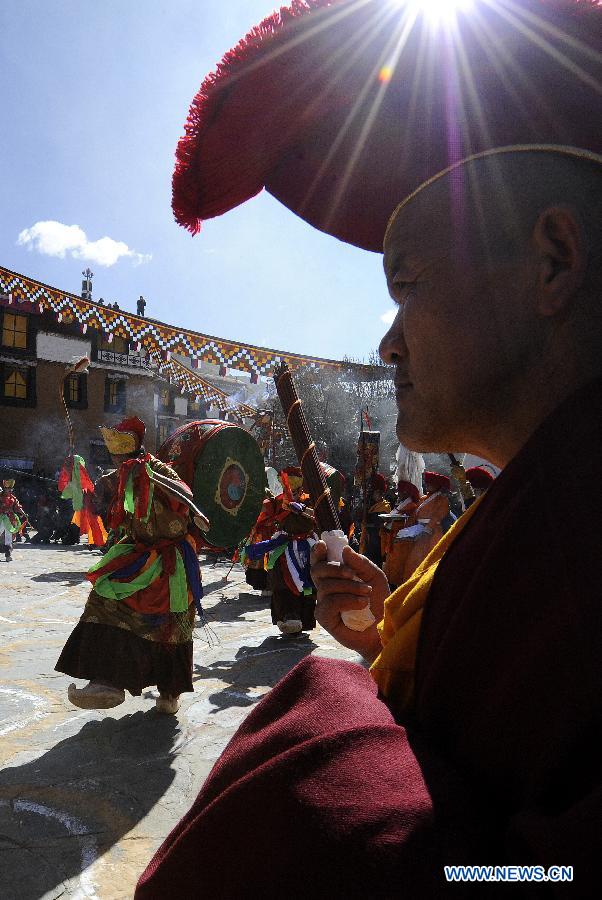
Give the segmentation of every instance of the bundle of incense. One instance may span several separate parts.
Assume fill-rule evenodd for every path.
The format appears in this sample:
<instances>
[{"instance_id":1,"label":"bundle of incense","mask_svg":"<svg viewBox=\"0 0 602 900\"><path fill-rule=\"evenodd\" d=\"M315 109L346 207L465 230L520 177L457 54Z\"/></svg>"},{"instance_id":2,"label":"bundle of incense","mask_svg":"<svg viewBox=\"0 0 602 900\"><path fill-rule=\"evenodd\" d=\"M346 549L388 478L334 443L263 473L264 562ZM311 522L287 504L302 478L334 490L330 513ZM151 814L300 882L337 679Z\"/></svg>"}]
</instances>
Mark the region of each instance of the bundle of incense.
<instances>
[{"instance_id":1,"label":"bundle of incense","mask_svg":"<svg viewBox=\"0 0 602 900\"><path fill-rule=\"evenodd\" d=\"M295 450L303 476L303 483L311 498L317 524L327 548L329 562L342 563L342 549L348 544L347 537L341 529L339 518L317 455L316 447L311 435L291 373L286 364L282 363L275 376L276 389L286 418L287 425ZM341 616L346 626L353 630L362 631L369 627L375 620L368 605L365 609L346 611Z\"/></svg>"}]
</instances>

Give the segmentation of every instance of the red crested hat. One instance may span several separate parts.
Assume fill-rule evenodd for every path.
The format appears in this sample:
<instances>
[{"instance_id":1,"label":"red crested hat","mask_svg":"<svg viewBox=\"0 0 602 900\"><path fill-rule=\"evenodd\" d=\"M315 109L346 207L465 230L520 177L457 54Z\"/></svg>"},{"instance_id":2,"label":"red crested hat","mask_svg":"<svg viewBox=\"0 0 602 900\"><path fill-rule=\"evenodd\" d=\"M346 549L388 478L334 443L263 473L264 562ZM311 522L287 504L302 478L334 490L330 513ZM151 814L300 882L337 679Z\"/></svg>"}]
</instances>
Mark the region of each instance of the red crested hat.
<instances>
[{"instance_id":1,"label":"red crested hat","mask_svg":"<svg viewBox=\"0 0 602 900\"><path fill-rule=\"evenodd\" d=\"M139 439L139 446L143 443L145 435L145 425L139 417L134 416L123 420L119 424L114 427L114 430L123 433L132 433Z\"/></svg>"},{"instance_id":2,"label":"red crested hat","mask_svg":"<svg viewBox=\"0 0 602 900\"><path fill-rule=\"evenodd\" d=\"M433 491L439 490L450 491L451 487L451 482L449 477L440 473L428 471L423 472L424 483L427 488Z\"/></svg>"},{"instance_id":3,"label":"red crested hat","mask_svg":"<svg viewBox=\"0 0 602 900\"><path fill-rule=\"evenodd\" d=\"M474 489L475 488L485 490L489 487L494 480L494 476L486 468L479 466L475 466L466 470L466 475L467 479Z\"/></svg>"},{"instance_id":4,"label":"red crested hat","mask_svg":"<svg viewBox=\"0 0 602 900\"><path fill-rule=\"evenodd\" d=\"M397 489L399 497L403 494L409 495L412 500L417 504L420 498L420 493L417 487L411 482L403 480L399 480L397 484Z\"/></svg>"},{"instance_id":5,"label":"red crested hat","mask_svg":"<svg viewBox=\"0 0 602 900\"><path fill-rule=\"evenodd\" d=\"M205 79L193 101L179 148L173 182L173 208L177 221L196 234L203 220L220 215L258 194L263 188L312 225L349 243L380 252L388 219L396 205L432 177L473 154L518 145L552 145L602 153L602 55L602 5L595 0L480 0L435 24L417 0L296 0L254 27Z\"/></svg>"},{"instance_id":6,"label":"red crested hat","mask_svg":"<svg viewBox=\"0 0 602 900\"><path fill-rule=\"evenodd\" d=\"M371 491L380 491L384 493L387 488L387 483L386 479L382 474L378 473L373 473L370 484Z\"/></svg>"}]
</instances>

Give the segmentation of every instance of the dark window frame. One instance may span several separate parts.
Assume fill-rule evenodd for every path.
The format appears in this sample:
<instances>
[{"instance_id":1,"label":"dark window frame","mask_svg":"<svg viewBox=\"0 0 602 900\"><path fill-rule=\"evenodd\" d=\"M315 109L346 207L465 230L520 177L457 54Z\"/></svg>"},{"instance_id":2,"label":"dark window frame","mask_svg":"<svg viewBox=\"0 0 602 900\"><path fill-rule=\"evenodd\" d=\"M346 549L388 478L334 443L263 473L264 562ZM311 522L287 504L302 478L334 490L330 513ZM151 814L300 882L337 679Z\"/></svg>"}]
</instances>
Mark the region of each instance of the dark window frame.
<instances>
[{"instance_id":1,"label":"dark window frame","mask_svg":"<svg viewBox=\"0 0 602 900\"><path fill-rule=\"evenodd\" d=\"M0 309L0 351L11 355L17 358L26 358L35 356L35 345L36 329L33 321L35 317L21 310L2 306ZM21 348L7 345L2 342L2 338L4 330L4 319L6 315L14 315L23 316L26 320L26 348Z\"/></svg>"},{"instance_id":2,"label":"dark window frame","mask_svg":"<svg viewBox=\"0 0 602 900\"><path fill-rule=\"evenodd\" d=\"M174 396L169 388L159 388L158 395L158 413L164 415L173 416L175 407ZM163 391L167 391L168 395L168 403L164 404L162 401L161 395Z\"/></svg>"},{"instance_id":3,"label":"dark window frame","mask_svg":"<svg viewBox=\"0 0 602 900\"><path fill-rule=\"evenodd\" d=\"M111 413L125 413L126 409L126 402L127 392L125 379L117 379L107 376L105 379L104 404L104 411ZM118 401L116 405L110 404L110 385L114 382L117 386Z\"/></svg>"},{"instance_id":4,"label":"dark window frame","mask_svg":"<svg viewBox=\"0 0 602 900\"><path fill-rule=\"evenodd\" d=\"M88 409L87 382L87 375L82 373L78 373L75 375L68 376L63 383L63 391L66 404L68 408L75 409ZM69 379L74 377L77 378L79 399L76 401L70 399L67 388L68 386Z\"/></svg>"},{"instance_id":5,"label":"dark window frame","mask_svg":"<svg viewBox=\"0 0 602 900\"><path fill-rule=\"evenodd\" d=\"M0 362L0 405L9 407L32 408L37 405L36 384L36 366L21 366L17 362L13 363L7 362ZM8 397L4 395L4 385L10 371L16 370L26 375L26 380L27 390L25 398L20 398Z\"/></svg>"}]
</instances>

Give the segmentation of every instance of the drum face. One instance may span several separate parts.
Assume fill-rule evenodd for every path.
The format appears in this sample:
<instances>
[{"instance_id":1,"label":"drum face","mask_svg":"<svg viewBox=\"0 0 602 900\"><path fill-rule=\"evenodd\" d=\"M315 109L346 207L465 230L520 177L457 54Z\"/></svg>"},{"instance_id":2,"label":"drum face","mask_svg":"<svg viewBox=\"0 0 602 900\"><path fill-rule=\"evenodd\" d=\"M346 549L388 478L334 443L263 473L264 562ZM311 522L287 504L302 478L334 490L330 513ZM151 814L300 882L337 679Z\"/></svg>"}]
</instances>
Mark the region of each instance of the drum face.
<instances>
[{"instance_id":1,"label":"drum face","mask_svg":"<svg viewBox=\"0 0 602 900\"><path fill-rule=\"evenodd\" d=\"M193 491L201 510L208 510L211 526L206 539L214 546L234 548L247 536L259 515L265 494L266 479L263 457L254 438L243 429L235 426L222 429L210 437L196 460Z\"/></svg>"},{"instance_id":2,"label":"drum face","mask_svg":"<svg viewBox=\"0 0 602 900\"><path fill-rule=\"evenodd\" d=\"M210 529L204 538L211 547L234 549L249 533L259 514L265 494L266 479L263 456L255 439L244 429L238 426L212 420L189 423L170 436L160 449L159 456L169 462L192 489L196 505L209 517Z\"/></svg>"}]
</instances>

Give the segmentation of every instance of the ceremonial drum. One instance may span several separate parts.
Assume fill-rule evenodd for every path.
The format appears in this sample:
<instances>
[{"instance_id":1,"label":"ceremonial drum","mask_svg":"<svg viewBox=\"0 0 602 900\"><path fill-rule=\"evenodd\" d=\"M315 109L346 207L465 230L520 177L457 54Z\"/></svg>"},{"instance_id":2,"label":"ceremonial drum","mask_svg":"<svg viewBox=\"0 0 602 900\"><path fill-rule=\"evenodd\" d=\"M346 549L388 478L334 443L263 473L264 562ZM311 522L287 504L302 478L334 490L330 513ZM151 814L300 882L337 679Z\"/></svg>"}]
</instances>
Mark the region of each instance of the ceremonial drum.
<instances>
[{"instance_id":1,"label":"ceremonial drum","mask_svg":"<svg viewBox=\"0 0 602 900\"><path fill-rule=\"evenodd\" d=\"M159 459L169 464L192 489L195 503L210 521L210 528L204 538L210 548L233 550L249 534L260 512L265 495L266 478L263 457L257 442L247 430L233 423L216 420L203 420L186 424L169 436L158 451Z\"/></svg>"}]
</instances>

